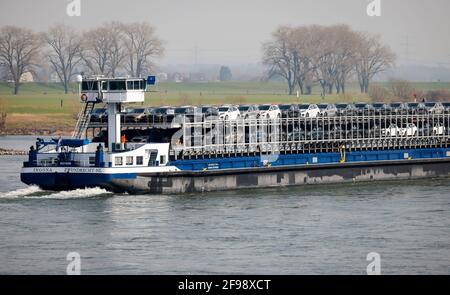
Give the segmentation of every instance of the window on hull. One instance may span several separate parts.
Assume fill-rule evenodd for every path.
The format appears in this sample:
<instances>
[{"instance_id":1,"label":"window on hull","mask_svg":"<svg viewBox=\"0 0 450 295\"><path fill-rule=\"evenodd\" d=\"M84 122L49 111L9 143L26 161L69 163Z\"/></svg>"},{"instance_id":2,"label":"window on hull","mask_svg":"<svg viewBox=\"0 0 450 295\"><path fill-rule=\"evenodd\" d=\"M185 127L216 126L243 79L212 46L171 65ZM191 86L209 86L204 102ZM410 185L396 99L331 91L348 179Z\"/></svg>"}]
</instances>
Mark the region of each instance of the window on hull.
<instances>
[{"instance_id":1,"label":"window on hull","mask_svg":"<svg viewBox=\"0 0 450 295\"><path fill-rule=\"evenodd\" d=\"M126 165L133 165L133 157L131 156L127 156L126 159Z\"/></svg>"}]
</instances>

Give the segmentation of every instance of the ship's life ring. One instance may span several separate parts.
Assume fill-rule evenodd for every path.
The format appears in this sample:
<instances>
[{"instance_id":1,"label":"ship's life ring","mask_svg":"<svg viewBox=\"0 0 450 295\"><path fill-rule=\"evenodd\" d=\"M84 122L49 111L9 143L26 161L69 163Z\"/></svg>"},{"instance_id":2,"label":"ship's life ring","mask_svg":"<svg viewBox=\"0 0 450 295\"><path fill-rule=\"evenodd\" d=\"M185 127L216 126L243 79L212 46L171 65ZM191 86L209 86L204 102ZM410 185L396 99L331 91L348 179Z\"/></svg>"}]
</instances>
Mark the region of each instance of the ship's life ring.
<instances>
[{"instance_id":1,"label":"ship's life ring","mask_svg":"<svg viewBox=\"0 0 450 295\"><path fill-rule=\"evenodd\" d=\"M82 94L81 96L81 100L84 102L87 101L87 95L86 94Z\"/></svg>"}]
</instances>

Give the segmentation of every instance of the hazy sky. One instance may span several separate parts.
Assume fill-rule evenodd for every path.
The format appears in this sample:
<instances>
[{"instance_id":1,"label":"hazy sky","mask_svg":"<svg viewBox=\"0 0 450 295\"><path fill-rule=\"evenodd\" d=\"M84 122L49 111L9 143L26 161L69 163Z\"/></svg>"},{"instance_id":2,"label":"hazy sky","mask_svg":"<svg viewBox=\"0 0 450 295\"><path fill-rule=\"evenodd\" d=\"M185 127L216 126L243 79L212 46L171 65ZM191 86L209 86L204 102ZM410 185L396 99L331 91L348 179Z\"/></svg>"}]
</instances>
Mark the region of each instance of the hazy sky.
<instances>
[{"instance_id":1,"label":"hazy sky","mask_svg":"<svg viewBox=\"0 0 450 295\"><path fill-rule=\"evenodd\" d=\"M449 35L450 23L450 0L381 0L381 17L369 17L366 13L366 7L372 0L234 0L81 0L81 16L70 17L66 13L66 5L74 0L0 0L0 25L13 25L24 26L43 31L51 24L61 22L75 26L82 30L98 25L105 21L116 20L125 22L138 21L148 21L157 28L157 34L165 41L166 53L160 64L171 64L180 63L193 64L195 60L195 48L197 48L197 61L201 64L215 63L220 64L232 64L255 63L260 61L262 42L269 38L272 31L280 24L300 25L305 24L330 24L345 23L357 30L362 30L381 34L383 39L400 56L399 63L409 63L450 66L450 39Z\"/></svg>"}]
</instances>

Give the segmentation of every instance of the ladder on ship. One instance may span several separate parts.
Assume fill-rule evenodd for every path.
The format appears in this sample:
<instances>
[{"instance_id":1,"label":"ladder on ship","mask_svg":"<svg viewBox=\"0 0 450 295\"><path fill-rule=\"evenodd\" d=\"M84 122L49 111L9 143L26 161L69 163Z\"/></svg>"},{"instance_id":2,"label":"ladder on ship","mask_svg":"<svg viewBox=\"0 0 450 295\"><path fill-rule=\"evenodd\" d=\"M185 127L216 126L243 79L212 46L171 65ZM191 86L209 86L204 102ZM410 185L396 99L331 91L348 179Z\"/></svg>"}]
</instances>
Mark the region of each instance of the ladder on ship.
<instances>
[{"instance_id":1,"label":"ladder on ship","mask_svg":"<svg viewBox=\"0 0 450 295\"><path fill-rule=\"evenodd\" d=\"M94 109L95 103L96 102L86 102L84 106L81 109L78 115L78 118L76 126L74 131L72 135L72 138L81 139L87 128L89 124L92 111Z\"/></svg>"}]
</instances>

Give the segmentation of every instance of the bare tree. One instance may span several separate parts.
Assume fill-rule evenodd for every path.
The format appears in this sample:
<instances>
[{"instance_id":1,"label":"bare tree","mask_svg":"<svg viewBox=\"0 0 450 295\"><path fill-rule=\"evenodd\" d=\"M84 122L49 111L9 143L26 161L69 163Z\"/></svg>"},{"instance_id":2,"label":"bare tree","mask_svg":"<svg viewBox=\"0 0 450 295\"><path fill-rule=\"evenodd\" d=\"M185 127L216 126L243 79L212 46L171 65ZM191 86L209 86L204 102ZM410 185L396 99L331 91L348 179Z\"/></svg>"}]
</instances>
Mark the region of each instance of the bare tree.
<instances>
[{"instance_id":1,"label":"bare tree","mask_svg":"<svg viewBox=\"0 0 450 295\"><path fill-rule=\"evenodd\" d=\"M93 74L96 74L114 77L119 67L121 67L125 56L125 53L123 39L124 38L123 25L117 22L113 22L111 23L106 23L99 27L88 31L83 34L83 47L82 56L85 64Z\"/></svg>"},{"instance_id":2,"label":"bare tree","mask_svg":"<svg viewBox=\"0 0 450 295\"><path fill-rule=\"evenodd\" d=\"M312 84L317 83L321 86L323 95L333 93L333 88L338 93L345 93L345 88L347 81L356 72L361 84L361 91L367 92L370 80L378 73L385 70L393 64L395 56L388 47L382 45L378 38L353 31L349 26L345 25L324 26L316 25L294 27L280 26L272 35L272 40L263 44L263 63L267 65L269 77L276 75L280 76L287 81L289 93L291 95L297 86L302 94L311 94Z\"/></svg>"},{"instance_id":3,"label":"bare tree","mask_svg":"<svg viewBox=\"0 0 450 295\"><path fill-rule=\"evenodd\" d=\"M337 93L345 93L346 86L346 82L350 77L354 68L356 55L356 49L358 37L358 34L351 30L348 25L337 25L332 27L333 35L335 39L335 52L336 72L335 85Z\"/></svg>"},{"instance_id":4,"label":"bare tree","mask_svg":"<svg viewBox=\"0 0 450 295\"><path fill-rule=\"evenodd\" d=\"M14 95L18 94L22 75L27 72L33 72L34 67L36 66L40 50L41 43L38 35L28 29L12 26L6 26L0 29L0 63L7 71L7 75L14 83Z\"/></svg>"},{"instance_id":5,"label":"bare tree","mask_svg":"<svg viewBox=\"0 0 450 295\"><path fill-rule=\"evenodd\" d=\"M313 71L315 70L314 58L315 52L315 46L317 42L316 36L314 34L315 27L295 27L292 31L289 50L291 51L294 69L294 79L299 89L301 94L305 93L310 94L311 90L310 84Z\"/></svg>"},{"instance_id":6,"label":"bare tree","mask_svg":"<svg viewBox=\"0 0 450 295\"><path fill-rule=\"evenodd\" d=\"M291 32L291 28L283 26L285 27L280 27L272 34L273 40L268 42L264 43L263 48L263 63L269 66L268 77L276 76L280 76L285 79L288 85L288 91L290 96L292 94L294 89L296 80L295 77L295 68L290 48L291 44L289 42Z\"/></svg>"},{"instance_id":7,"label":"bare tree","mask_svg":"<svg viewBox=\"0 0 450 295\"><path fill-rule=\"evenodd\" d=\"M123 25L125 39L124 40L127 54L125 60L125 66L130 76L140 77L146 72L150 71L153 65L151 59L153 58L162 56L164 51L163 49L162 42L155 34L155 29L149 24L145 22L137 22L139 23L134 23Z\"/></svg>"},{"instance_id":8,"label":"bare tree","mask_svg":"<svg viewBox=\"0 0 450 295\"><path fill-rule=\"evenodd\" d=\"M337 69L337 60L335 39L331 28L319 26L314 26L313 31L316 38L316 42L314 42L315 54L313 58L314 68L314 75L317 80L321 86L323 95L332 93L333 87L336 81Z\"/></svg>"},{"instance_id":9,"label":"bare tree","mask_svg":"<svg viewBox=\"0 0 450 295\"><path fill-rule=\"evenodd\" d=\"M108 63L111 77L115 77L118 69L122 67L126 56L124 40L124 35L123 24L116 22L110 23L110 33L109 31L111 45L110 50L110 58Z\"/></svg>"},{"instance_id":10,"label":"bare tree","mask_svg":"<svg viewBox=\"0 0 450 295\"><path fill-rule=\"evenodd\" d=\"M83 33L82 37L83 45L82 57L85 64L92 74L99 75L108 75L107 63L108 63L110 47L111 45L108 36L108 28L104 26L100 26L102 27L95 28Z\"/></svg>"},{"instance_id":11,"label":"bare tree","mask_svg":"<svg viewBox=\"0 0 450 295\"><path fill-rule=\"evenodd\" d=\"M68 93L69 82L74 74L76 65L81 61L81 56L82 46L80 37L73 28L59 23L58 25L52 26L44 36L45 41L49 46L48 57L51 64L58 76L61 82L64 87L65 93Z\"/></svg>"},{"instance_id":12,"label":"bare tree","mask_svg":"<svg viewBox=\"0 0 450 295\"><path fill-rule=\"evenodd\" d=\"M370 80L377 74L393 66L396 56L388 46L382 45L379 36L371 36L360 32L358 44L356 47L355 69L356 71L361 92L366 93L368 92Z\"/></svg>"}]
</instances>

